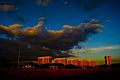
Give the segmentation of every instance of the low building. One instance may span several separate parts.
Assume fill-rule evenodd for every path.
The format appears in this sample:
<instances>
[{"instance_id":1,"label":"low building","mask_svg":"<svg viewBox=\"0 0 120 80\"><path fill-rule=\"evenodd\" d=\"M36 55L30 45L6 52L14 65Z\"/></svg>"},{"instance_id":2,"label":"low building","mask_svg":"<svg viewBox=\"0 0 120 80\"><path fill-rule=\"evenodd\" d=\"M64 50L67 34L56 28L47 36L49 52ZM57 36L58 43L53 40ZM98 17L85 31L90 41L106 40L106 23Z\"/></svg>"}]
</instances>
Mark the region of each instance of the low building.
<instances>
[{"instance_id":1,"label":"low building","mask_svg":"<svg viewBox=\"0 0 120 80\"><path fill-rule=\"evenodd\" d=\"M68 65L72 65L82 67L90 66L91 67L95 67L96 65L96 61L94 60L81 60L77 58L54 58L53 61L51 56L45 56L43 57L38 57L38 64L55 64L53 63L58 64L56 63L61 64L65 65L63 66ZM107 59L109 58L105 58L105 60L109 62L110 65L110 60ZM108 64L108 63L107 62L107 64ZM51 66L51 68L52 68L52 67Z\"/></svg>"},{"instance_id":2,"label":"low building","mask_svg":"<svg viewBox=\"0 0 120 80\"><path fill-rule=\"evenodd\" d=\"M83 66L83 60L78 60L78 66L84 67Z\"/></svg>"},{"instance_id":3,"label":"low building","mask_svg":"<svg viewBox=\"0 0 120 80\"><path fill-rule=\"evenodd\" d=\"M74 64L71 62L73 61L69 59L68 61L67 59L67 65L69 65Z\"/></svg>"},{"instance_id":4,"label":"low building","mask_svg":"<svg viewBox=\"0 0 120 80\"><path fill-rule=\"evenodd\" d=\"M88 66L95 67L96 65L96 61L94 60L83 60L83 66Z\"/></svg>"},{"instance_id":5,"label":"low building","mask_svg":"<svg viewBox=\"0 0 120 80\"><path fill-rule=\"evenodd\" d=\"M89 62L87 60L83 60L83 66L88 66L89 64Z\"/></svg>"},{"instance_id":6,"label":"low building","mask_svg":"<svg viewBox=\"0 0 120 80\"><path fill-rule=\"evenodd\" d=\"M92 64L89 66L95 67L96 65L96 61L94 60L93 59L90 63Z\"/></svg>"},{"instance_id":7,"label":"low building","mask_svg":"<svg viewBox=\"0 0 120 80\"><path fill-rule=\"evenodd\" d=\"M55 58L54 61L54 63L61 63L65 65L67 65L67 58Z\"/></svg>"},{"instance_id":8,"label":"low building","mask_svg":"<svg viewBox=\"0 0 120 80\"><path fill-rule=\"evenodd\" d=\"M38 64L51 64L52 62L52 57L50 56L45 56L43 57L38 57Z\"/></svg>"}]
</instances>

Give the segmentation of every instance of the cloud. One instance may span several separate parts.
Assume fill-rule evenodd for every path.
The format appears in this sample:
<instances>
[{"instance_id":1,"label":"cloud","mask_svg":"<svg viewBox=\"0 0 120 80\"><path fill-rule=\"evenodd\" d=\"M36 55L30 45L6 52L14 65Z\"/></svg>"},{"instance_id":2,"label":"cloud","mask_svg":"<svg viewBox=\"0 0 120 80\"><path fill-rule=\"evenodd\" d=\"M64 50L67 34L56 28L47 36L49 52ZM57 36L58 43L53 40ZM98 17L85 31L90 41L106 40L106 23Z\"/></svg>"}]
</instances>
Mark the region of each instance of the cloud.
<instances>
[{"instance_id":1,"label":"cloud","mask_svg":"<svg viewBox=\"0 0 120 80\"><path fill-rule=\"evenodd\" d=\"M17 8L13 5L9 5L5 4L6 5L0 5L0 10L3 11L12 11L16 9Z\"/></svg>"},{"instance_id":2,"label":"cloud","mask_svg":"<svg viewBox=\"0 0 120 80\"><path fill-rule=\"evenodd\" d=\"M90 48L90 50L98 51L99 50L111 50L116 49L120 49L120 46L108 46L104 47L94 48Z\"/></svg>"},{"instance_id":3,"label":"cloud","mask_svg":"<svg viewBox=\"0 0 120 80\"><path fill-rule=\"evenodd\" d=\"M37 0L37 4L40 5L44 6L49 5L47 4L51 1L49 0Z\"/></svg>"},{"instance_id":4,"label":"cloud","mask_svg":"<svg viewBox=\"0 0 120 80\"><path fill-rule=\"evenodd\" d=\"M87 54L94 53L102 51L103 51L107 50L105 51L112 50L120 49L120 46L106 46L104 47L92 48L83 48L79 49L75 50L77 49L72 49L73 52L78 53L86 53Z\"/></svg>"},{"instance_id":5,"label":"cloud","mask_svg":"<svg viewBox=\"0 0 120 80\"><path fill-rule=\"evenodd\" d=\"M43 20L42 21L46 20L46 17L40 17L39 20Z\"/></svg>"},{"instance_id":6,"label":"cloud","mask_svg":"<svg viewBox=\"0 0 120 80\"><path fill-rule=\"evenodd\" d=\"M12 36L8 36L12 38L17 36L17 39L15 40L26 42L30 44L33 44L41 46L48 48L50 48L52 50L67 50L71 49L75 44L76 46L79 42L83 42L88 40L90 34L95 34L101 32L99 31L98 30L103 27L102 25L98 24L93 21L85 22L87 23L82 23L78 26L76 26L64 25L62 30L48 30L47 28L43 27L45 28L40 27L43 26L44 22L45 21L40 21L38 24L33 27L27 27L23 29L19 29L19 26L20 28L21 24L15 24L8 26L6 26L0 25L0 34L3 34L10 35Z\"/></svg>"}]
</instances>

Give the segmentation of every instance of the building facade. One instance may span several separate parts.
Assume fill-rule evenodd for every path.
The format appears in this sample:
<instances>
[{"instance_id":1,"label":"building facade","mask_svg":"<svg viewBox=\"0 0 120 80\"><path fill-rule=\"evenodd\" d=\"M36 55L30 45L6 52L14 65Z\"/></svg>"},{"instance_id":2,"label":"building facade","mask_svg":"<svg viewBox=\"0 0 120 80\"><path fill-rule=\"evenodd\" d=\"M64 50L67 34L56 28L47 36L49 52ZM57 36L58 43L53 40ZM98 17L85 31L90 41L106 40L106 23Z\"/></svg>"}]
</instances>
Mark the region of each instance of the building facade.
<instances>
[{"instance_id":1,"label":"building facade","mask_svg":"<svg viewBox=\"0 0 120 80\"><path fill-rule=\"evenodd\" d=\"M96 65L96 61L94 60L83 60L82 65L83 66L88 66L95 67Z\"/></svg>"},{"instance_id":2,"label":"building facade","mask_svg":"<svg viewBox=\"0 0 120 80\"><path fill-rule=\"evenodd\" d=\"M38 57L38 64L47 64L56 63L60 63L64 65L72 65L84 67L87 66L95 67L96 65L96 61L94 60L81 60L77 58L54 58L54 59L53 61L51 56L45 56L43 57ZM111 64L111 58L109 57L105 57L105 60L107 64Z\"/></svg>"},{"instance_id":3,"label":"building facade","mask_svg":"<svg viewBox=\"0 0 120 80\"><path fill-rule=\"evenodd\" d=\"M61 63L65 65L67 65L67 58L55 58L54 61L54 63Z\"/></svg>"},{"instance_id":4,"label":"building facade","mask_svg":"<svg viewBox=\"0 0 120 80\"><path fill-rule=\"evenodd\" d=\"M83 60L78 60L78 66L82 66L83 68Z\"/></svg>"},{"instance_id":5,"label":"building facade","mask_svg":"<svg viewBox=\"0 0 120 80\"><path fill-rule=\"evenodd\" d=\"M52 62L52 57L50 56L45 56L43 57L38 57L38 64L51 64Z\"/></svg>"},{"instance_id":6,"label":"building facade","mask_svg":"<svg viewBox=\"0 0 120 80\"><path fill-rule=\"evenodd\" d=\"M107 65L111 65L112 63L112 61L111 56L107 56L103 57L105 58L105 64Z\"/></svg>"},{"instance_id":7,"label":"building facade","mask_svg":"<svg viewBox=\"0 0 120 80\"><path fill-rule=\"evenodd\" d=\"M67 65L71 65L69 64L73 65L78 66L78 61L80 60L76 59L68 59L67 61Z\"/></svg>"}]
</instances>

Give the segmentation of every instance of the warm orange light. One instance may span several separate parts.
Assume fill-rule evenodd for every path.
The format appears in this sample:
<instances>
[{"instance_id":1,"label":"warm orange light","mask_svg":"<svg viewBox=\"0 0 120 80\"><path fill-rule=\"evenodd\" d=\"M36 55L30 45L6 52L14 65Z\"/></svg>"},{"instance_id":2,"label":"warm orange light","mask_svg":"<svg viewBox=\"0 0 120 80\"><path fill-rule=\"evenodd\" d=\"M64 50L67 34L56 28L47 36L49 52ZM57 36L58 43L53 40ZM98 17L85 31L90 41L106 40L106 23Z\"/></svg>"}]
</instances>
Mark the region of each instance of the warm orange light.
<instances>
[{"instance_id":1,"label":"warm orange light","mask_svg":"<svg viewBox=\"0 0 120 80\"><path fill-rule=\"evenodd\" d=\"M52 63L52 57L50 56L45 56L43 57L38 57L38 64L48 64Z\"/></svg>"},{"instance_id":2,"label":"warm orange light","mask_svg":"<svg viewBox=\"0 0 120 80\"><path fill-rule=\"evenodd\" d=\"M105 61L106 65L111 65L112 63L112 61L111 56L105 56Z\"/></svg>"}]
</instances>

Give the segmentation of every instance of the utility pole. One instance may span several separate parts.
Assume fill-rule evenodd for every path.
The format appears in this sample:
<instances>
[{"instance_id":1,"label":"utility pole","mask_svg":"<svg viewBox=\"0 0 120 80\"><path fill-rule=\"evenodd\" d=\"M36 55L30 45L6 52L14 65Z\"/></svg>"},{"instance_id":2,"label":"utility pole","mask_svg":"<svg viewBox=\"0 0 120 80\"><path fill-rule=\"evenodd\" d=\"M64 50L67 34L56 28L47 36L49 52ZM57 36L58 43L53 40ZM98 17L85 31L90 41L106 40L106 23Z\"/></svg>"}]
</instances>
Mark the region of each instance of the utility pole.
<instances>
[{"instance_id":1,"label":"utility pole","mask_svg":"<svg viewBox=\"0 0 120 80\"><path fill-rule=\"evenodd\" d=\"M20 65L20 52L21 54L20 49L19 47L18 54L18 69Z\"/></svg>"}]
</instances>

